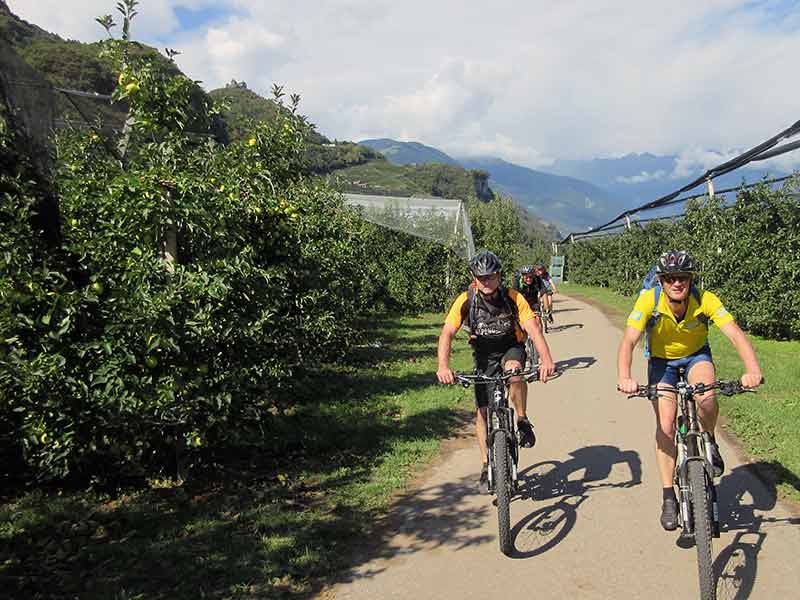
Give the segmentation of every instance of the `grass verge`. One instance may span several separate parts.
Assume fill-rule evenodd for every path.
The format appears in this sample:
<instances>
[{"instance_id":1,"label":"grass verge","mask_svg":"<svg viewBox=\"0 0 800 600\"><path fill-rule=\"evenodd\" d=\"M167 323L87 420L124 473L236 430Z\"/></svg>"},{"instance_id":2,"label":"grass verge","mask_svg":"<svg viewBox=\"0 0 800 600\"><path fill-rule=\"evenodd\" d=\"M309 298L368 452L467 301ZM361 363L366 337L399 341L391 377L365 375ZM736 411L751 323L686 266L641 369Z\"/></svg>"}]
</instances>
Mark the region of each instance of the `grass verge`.
<instances>
[{"instance_id":1,"label":"grass verge","mask_svg":"<svg viewBox=\"0 0 800 600\"><path fill-rule=\"evenodd\" d=\"M188 481L154 480L146 487L113 494L94 491L39 490L3 500L0 504L0 583L11 598L157 599L234 598L305 598L320 588L327 578L352 564L348 548L382 533L375 526L393 496L436 455L442 440L461 428L472 401L469 390L435 384L436 342L441 324L441 315L385 321L360 348L351 366L332 366L318 370L307 382L306 400L291 414L265 416L265 430L289 450L277 456L257 452L192 476ZM470 366L469 348L462 341L454 345L453 368L464 370Z\"/></svg>"},{"instance_id":2,"label":"grass verge","mask_svg":"<svg viewBox=\"0 0 800 600\"><path fill-rule=\"evenodd\" d=\"M797 358L800 354L800 342L770 340L750 335L750 339L754 347L767 383L759 389L757 395L746 394L720 398L720 411L729 430L734 433L744 451L758 462L761 476L776 487L781 497L800 504L800 447L797 442L800 429L800 399L798 395L800 380ZM559 290L568 295L600 305L616 325L623 329L628 314L633 306L635 299L617 294L607 289L561 283ZM710 339L719 378L736 379L742 374L742 364L735 349L716 327L711 327Z\"/></svg>"}]
</instances>

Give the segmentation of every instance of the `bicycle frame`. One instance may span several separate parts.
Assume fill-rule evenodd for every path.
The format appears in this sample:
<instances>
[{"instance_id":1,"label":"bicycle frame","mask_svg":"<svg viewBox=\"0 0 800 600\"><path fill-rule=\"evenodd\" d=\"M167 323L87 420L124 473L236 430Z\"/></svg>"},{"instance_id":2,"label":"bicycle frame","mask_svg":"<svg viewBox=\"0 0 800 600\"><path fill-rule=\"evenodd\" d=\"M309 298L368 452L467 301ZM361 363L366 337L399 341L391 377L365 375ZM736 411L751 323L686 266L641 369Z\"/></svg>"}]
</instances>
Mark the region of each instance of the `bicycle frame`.
<instances>
[{"instance_id":1,"label":"bicycle frame","mask_svg":"<svg viewBox=\"0 0 800 600\"><path fill-rule=\"evenodd\" d=\"M675 442L677 451L674 482L679 492L683 530L686 535L694 534L694 520L691 511L690 493L688 479L688 467L691 462L701 462L708 477L713 514L714 537L719 537L719 513L716 490L714 483L713 468L710 459L708 447L710 440L707 433L701 432L694 395L685 378L684 368L678 370L679 379L676 390L678 396L675 433Z\"/></svg>"},{"instance_id":2,"label":"bicycle frame","mask_svg":"<svg viewBox=\"0 0 800 600\"><path fill-rule=\"evenodd\" d=\"M511 460L510 471L513 488L516 489L518 484L518 469L519 447L514 415L514 409L508 402L508 387L510 380L515 377L520 377L523 381L530 382L538 379L538 368L534 367L530 370L514 371L505 371L502 375L494 377L488 377L480 375L463 375L459 374L455 377L465 386L474 385L491 385L491 396L487 408L486 420L489 463L494 466L496 461L493 452L494 439L499 431L506 432ZM489 485L489 491L495 494L494 469L488 469Z\"/></svg>"}]
</instances>

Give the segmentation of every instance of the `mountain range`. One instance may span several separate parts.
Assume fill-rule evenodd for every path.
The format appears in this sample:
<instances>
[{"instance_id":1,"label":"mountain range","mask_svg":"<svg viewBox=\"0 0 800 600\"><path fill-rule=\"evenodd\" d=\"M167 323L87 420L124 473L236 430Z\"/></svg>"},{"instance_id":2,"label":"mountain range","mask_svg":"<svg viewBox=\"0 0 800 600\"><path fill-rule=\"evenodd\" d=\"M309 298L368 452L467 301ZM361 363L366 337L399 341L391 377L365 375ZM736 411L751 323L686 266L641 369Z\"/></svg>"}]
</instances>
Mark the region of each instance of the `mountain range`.
<instances>
[{"instance_id":1,"label":"mountain range","mask_svg":"<svg viewBox=\"0 0 800 600\"><path fill-rule=\"evenodd\" d=\"M587 160L559 160L547 167L537 170L512 163L496 157L452 157L438 149L416 142L404 142L384 138L376 140L363 140L359 143L380 152L390 161L396 164L420 164L432 161L460 165L469 169L479 169L489 172L489 185L494 189L511 195L515 201L556 226L563 232L581 231L608 221L624 211L649 202L681 188L701 175L703 171L698 167L692 170L678 169L682 167L678 156L660 156L648 153L632 154L615 158L598 158ZM780 177L787 174L775 169L769 169L756 163L751 167L744 168L715 179L715 189L734 188L745 182L753 182L765 177ZM642 214L645 218L667 213L666 212ZM673 214L682 211L678 204L671 209ZM701 187L694 193L702 193L705 189Z\"/></svg>"}]
</instances>

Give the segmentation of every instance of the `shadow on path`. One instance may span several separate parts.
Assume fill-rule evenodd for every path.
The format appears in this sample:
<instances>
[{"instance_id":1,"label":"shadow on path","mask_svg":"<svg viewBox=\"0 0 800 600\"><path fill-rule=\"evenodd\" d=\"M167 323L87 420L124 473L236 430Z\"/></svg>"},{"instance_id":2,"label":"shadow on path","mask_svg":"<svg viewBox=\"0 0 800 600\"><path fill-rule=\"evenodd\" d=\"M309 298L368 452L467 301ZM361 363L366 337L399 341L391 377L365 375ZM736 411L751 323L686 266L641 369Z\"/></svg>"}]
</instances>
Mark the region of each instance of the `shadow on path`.
<instances>
[{"instance_id":1,"label":"shadow on path","mask_svg":"<svg viewBox=\"0 0 800 600\"><path fill-rule=\"evenodd\" d=\"M583 329L583 323L571 323L569 324L550 324L548 327L548 333L556 333L570 329L574 328Z\"/></svg>"},{"instance_id":2,"label":"shadow on path","mask_svg":"<svg viewBox=\"0 0 800 600\"><path fill-rule=\"evenodd\" d=\"M378 533L370 543L366 543L357 551L353 561L354 567L338 581L349 582L373 577L384 571L383 567L360 570L358 565L369 563L377 559L387 559L405 556L446 546L449 552L456 552L465 548L490 542L494 536L483 534L479 531L493 506L487 501L484 505L474 508L465 507L464 499L478 494L473 474L455 481L413 490L397 500L390 514L377 523L376 529ZM390 544L390 537L400 534L400 545Z\"/></svg>"},{"instance_id":3,"label":"shadow on path","mask_svg":"<svg viewBox=\"0 0 800 600\"><path fill-rule=\"evenodd\" d=\"M638 453L631 451L623 451L614 446L596 445L578 449L571 453L572 459L564 462L556 461L544 461L524 469L520 474L520 492L515 501L529 501L556 500L546 506L538 508L521 519L512 529L511 535L514 542L513 558L530 558L546 552L565 539L576 523L578 508L587 501L591 492L599 489L628 488L641 483L641 463ZM606 481L610 475L614 465L619 463L627 465L630 473L630 480L618 483ZM582 472L582 476L576 479L575 475Z\"/></svg>"},{"instance_id":4,"label":"shadow on path","mask_svg":"<svg viewBox=\"0 0 800 600\"><path fill-rule=\"evenodd\" d=\"M574 357L566 360L558 361L555 364L557 371L561 372L574 369L585 369L590 367L597 362L596 358L591 356L582 356L580 357Z\"/></svg>"},{"instance_id":5,"label":"shadow on path","mask_svg":"<svg viewBox=\"0 0 800 600\"><path fill-rule=\"evenodd\" d=\"M800 518L794 517L782 518L768 517L762 513L775 508L777 495L774 485L765 484L756 475L771 465L755 463L748 465L741 465L733 469L719 482L718 489L721 527L723 531L736 532L733 541L721 550L713 565L714 575L717 581L717 596L719 600L743 600L750 598L757 576L759 556L769 535L768 530L777 527L800 527Z\"/></svg>"}]
</instances>

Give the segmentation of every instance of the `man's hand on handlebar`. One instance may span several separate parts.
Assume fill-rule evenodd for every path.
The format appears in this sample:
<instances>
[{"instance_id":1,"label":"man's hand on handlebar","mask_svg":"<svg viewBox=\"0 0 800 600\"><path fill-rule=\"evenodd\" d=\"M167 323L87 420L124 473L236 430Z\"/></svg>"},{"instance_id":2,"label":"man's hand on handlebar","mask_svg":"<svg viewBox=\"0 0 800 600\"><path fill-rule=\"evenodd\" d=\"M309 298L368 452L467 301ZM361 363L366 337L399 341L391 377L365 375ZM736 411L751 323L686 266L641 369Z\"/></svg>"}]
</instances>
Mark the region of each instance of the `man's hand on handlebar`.
<instances>
[{"instance_id":1,"label":"man's hand on handlebar","mask_svg":"<svg viewBox=\"0 0 800 600\"><path fill-rule=\"evenodd\" d=\"M547 381L549 377L553 375L555 371L555 365L552 359L546 360L543 357L540 361L538 369L538 376L539 380L543 383Z\"/></svg>"},{"instance_id":2,"label":"man's hand on handlebar","mask_svg":"<svg viewBox=\"0 0 800 600\"><path fill-rule=\"evenodd\" d=\"M749 389L757 387L763 383L764 379L761 373L746 373L742 375L740 381L743 388Z\"/></svg>"},{"instance_id":3,"label":"man's hand on handlebar","mask_svg":"<svg viewBox=\"0 0 800 600\"><path fill-rule=\"evenodd\" d=\"M448 367L440 367L437 371L437 378L440 383L445 384L451 384L455 383L455 379L453 371Z\"/></svg>"},{"instance_id":4,"label":"man's hand on handlebar","mask_svg":"<svg viewBox=\"0 0 800 600\"><path fill-rule=\"evenodd\" d=\"M628 394L634 394L638 392L639 388L639 384L635 379L629 378L619 378L617 384L617 389L621 392Z\"/></svg>"}]
</instances>

